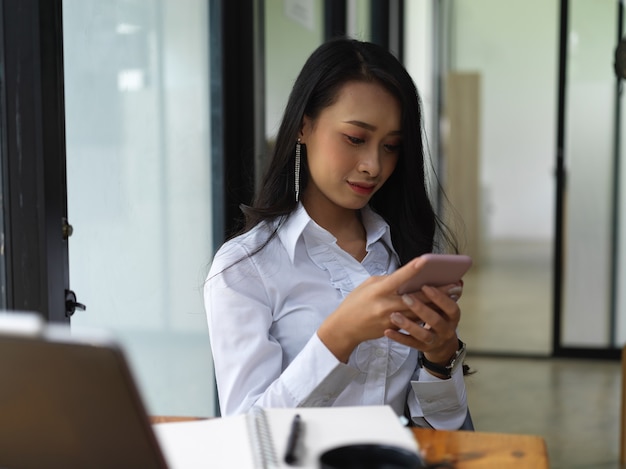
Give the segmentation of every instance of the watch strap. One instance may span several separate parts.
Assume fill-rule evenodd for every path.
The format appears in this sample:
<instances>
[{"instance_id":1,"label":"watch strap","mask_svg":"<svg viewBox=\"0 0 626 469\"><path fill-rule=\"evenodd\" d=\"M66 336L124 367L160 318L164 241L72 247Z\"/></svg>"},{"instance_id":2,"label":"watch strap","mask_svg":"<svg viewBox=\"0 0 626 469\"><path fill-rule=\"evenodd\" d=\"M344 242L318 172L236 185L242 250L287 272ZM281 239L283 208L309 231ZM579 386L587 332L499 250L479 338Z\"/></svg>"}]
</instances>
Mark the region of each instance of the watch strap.
<instances>
[{"instance_id":1,"label":"watch strap","mask_svg":"<svg viewBox=\"0 0 626 469\"><path fill-rule=\"evenodd\" d=\"M465 344L458 338L458 348L454 356L450 360L447 365L440 365L432 362L426 359L424 353L420 352L419 357L419 363L420 367L421 367L447 377L451 377L452 373L456 367L457 364L459 364L459 356L464 355L465 349Z\"/></svg>"}]
</instances>

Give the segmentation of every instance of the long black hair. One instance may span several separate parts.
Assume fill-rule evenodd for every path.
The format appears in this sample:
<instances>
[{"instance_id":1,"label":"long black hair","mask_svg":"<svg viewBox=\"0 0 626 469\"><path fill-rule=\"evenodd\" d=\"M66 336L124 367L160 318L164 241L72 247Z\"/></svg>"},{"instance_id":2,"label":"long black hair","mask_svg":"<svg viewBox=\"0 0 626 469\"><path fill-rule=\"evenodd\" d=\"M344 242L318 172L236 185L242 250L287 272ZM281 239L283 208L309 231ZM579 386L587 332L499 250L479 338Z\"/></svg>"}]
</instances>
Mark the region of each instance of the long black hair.
<instances>
[{"instance_id":1,"label":"long black hair","mask_svg":"<svg viewBox=\"0 0 626 469\"><path fill-rule=\"evenodd\" d=\"M395 170L385 184L372 197L369 204L390 226L393 245L403 264L417 256L435 250L457 250L453 236L436 215L428 195L425 173L424 147L422 141L422 120L420 100L414 82L404 67L390 52L375 44L347 38L335 38L319 46L306 61L291 91L277 136L273 153L259 189L251 206L242 206L246 219L244 233L264 220L271 220L282 216L284 220L297 206L294 194L294 173L295 147L305 115L314 121L326 107L334 104L343 85L353 81L372 82L381 85L401 102L402 112L401 118L402 144ZM305 154L303 151L300 178L301 193L306 189L309 177ZM438 246L435 239L442 239L447 246Z\"/></svg>"}]
</instances>

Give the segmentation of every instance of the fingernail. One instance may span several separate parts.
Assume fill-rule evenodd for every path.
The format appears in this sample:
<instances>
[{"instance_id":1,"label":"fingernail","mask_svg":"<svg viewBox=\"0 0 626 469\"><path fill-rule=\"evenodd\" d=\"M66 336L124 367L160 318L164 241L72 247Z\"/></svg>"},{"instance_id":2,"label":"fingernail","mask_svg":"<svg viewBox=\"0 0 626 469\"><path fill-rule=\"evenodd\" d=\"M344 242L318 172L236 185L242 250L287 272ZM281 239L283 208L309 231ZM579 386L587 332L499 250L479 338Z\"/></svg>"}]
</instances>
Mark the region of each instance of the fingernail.
<instances>
[{"instance_id":1,"label":"fingernail","mask_svg":"<svg viewBox=\"0 0 626 469\"><path fill-rule=\"evenodd\" d=\"M414 304L414 301L412 297L406 294L405 293L402 297L403 302L408 306L410 306Z\"/></svg>"},{"instance_id":2,"label":"fingernail","mask_svg":"<svg viewBox=\"0 0 626 469\"><path fill-rule=\"evenodd\" d=\"M461 286L454 286L448 290L448 295L452 296L456 295L457 297L461 294L463 289L462 288Z\"/></svg>"},{"instance_id":3,"label":"fingernail","mask_svg":"<svg viewBox=\"0 0 626 469\"><path fill-rule=\"evenodd\" d=\"M390 316L391 321L395 324L399 326L401 326L405 323L404 322L405 319L403 315L397 312L393 312Z\"/></svg>"}]
</instances>

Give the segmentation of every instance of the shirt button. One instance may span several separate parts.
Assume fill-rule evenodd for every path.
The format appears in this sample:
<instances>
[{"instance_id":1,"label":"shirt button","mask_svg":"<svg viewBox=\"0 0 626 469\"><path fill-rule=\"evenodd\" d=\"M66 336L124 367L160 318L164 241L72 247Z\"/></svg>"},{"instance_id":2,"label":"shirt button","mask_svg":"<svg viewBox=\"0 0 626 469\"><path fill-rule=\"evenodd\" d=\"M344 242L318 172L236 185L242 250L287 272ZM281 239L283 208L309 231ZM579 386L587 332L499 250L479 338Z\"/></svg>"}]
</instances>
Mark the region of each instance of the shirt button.
<instances>
[{"instance_id":1,"label":"shirt button","mask_svg":"<svg viewBox=\"0 0 626 469\"><path fill-rule=\"evenodd\" d=\"M378 348L375 353L377 357L384 357L386 355L386 351L384 349L380 348Z\"/></svg>"}]
</instances>

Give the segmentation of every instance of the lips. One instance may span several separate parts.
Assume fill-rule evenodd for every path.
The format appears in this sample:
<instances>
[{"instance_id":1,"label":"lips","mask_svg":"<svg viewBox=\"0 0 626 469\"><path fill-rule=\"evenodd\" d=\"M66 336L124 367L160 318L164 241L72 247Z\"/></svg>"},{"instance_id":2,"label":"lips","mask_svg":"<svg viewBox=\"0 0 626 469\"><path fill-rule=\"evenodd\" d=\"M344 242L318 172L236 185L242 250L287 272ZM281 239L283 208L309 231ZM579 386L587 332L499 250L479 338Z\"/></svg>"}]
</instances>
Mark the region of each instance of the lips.
<instances>
[{"instance_id":1,"label":"lips","mask_svg":"<svg viewBox=\"0 0 626 469\"><path fill-rule=\"evenodd\" d=\"M371 184L365 183L352 182L348 182L349 185L352 190L357 193L363 195L367 195L372 194L376 186Z\"/></svg>"}]
</instances>

